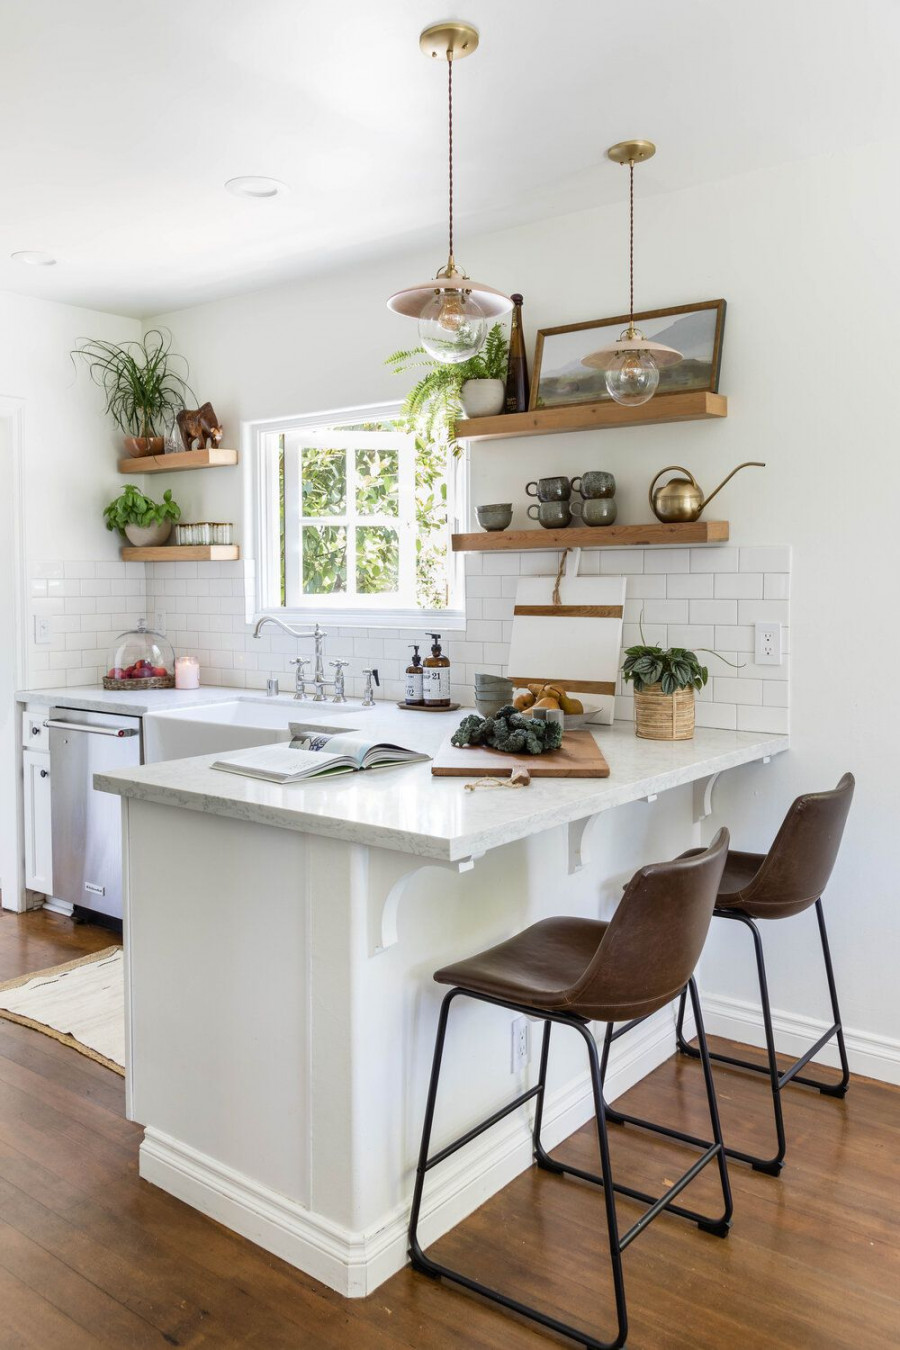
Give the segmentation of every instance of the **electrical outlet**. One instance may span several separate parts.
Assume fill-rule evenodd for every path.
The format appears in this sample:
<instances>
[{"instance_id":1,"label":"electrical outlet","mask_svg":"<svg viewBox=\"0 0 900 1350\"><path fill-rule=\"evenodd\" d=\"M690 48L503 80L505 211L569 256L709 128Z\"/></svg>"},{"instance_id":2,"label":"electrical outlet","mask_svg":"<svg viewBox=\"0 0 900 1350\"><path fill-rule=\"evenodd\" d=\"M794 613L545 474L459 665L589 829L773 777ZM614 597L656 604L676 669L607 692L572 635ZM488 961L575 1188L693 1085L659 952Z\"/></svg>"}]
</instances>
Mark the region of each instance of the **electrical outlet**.
<instances>
[{"instance_id":1,"label":"electrical outlet","mask_svg":"<svg viewBox=\"0 0 900 1350\"><path fill-rule=\"evenodd\" d=\"M50 644L52 640L51 633L51 621L49 617L34 615L34 640L35 644L45 645Z\"/></svg>"},{"instance_id":2,"label":"electrical outlet","mask_svg":"<svg viewBox=\"0 0 900 1350\"><path fill-rule=\"evenodd\" d=\"M782 628L780 623L774 623L756 622L755 627L755 639L754 660L757 665L781 665L783 660L782 647Z\"/></svg>"},{"instance_id":3,"label":"electrical outlet","mask_svg":"<svg viewBox=\"0 0 900 1350\"><path fill-rule=\"evenodd\" d=\"M511 1027L511 1063L510 1072L515 1073L525 1068L530 1061L531 1051L530 1023L527 1017L522 1016L513 1021Z\"/></svg>"}]
</instances>

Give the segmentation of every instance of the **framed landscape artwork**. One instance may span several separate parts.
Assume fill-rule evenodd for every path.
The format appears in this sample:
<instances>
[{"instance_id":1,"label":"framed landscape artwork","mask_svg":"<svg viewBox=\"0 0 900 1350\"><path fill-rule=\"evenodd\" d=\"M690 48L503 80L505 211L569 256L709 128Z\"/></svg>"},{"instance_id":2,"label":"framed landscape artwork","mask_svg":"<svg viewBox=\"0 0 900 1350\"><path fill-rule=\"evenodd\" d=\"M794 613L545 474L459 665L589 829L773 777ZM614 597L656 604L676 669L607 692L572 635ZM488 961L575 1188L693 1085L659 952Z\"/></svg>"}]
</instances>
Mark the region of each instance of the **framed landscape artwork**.
<instances>
[{"instance_id":1,"label":"framed landscape artwork","mask_svg":"<svg viewBox=\"0 0 900 1350\"><path fill-rule=\"evenodd\" d=\"M575 405L609 400L603 371L583 366L584 357L614 342L629 322L629 315L538 330L530 409ZM648 339L676 349L684 358L679 364L660 369L658 394L676 394L686 392L718 390L726 301L722 299L634 314L635 323Z\"/></svg>"}]
</instances>

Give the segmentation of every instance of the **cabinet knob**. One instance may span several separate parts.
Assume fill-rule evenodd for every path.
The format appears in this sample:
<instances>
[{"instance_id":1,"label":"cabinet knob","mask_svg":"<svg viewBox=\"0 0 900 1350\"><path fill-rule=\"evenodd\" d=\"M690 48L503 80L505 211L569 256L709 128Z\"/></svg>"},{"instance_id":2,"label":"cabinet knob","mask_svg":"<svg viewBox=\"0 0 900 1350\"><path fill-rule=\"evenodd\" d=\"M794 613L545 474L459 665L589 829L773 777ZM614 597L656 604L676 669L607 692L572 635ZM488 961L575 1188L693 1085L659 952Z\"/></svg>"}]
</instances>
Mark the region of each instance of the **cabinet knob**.
<instances>
[{"instance_id":1,"label":"cabinet knob","mask_svg":"<svg viewBox=\"0 0 900 1350\"><path fill-rule=\"evenodd\" d=\"M31 734L34 736L40 734L41 730L41 726L38 724L31 724Z\"/></svg>"},{"instance_id":2,"label":"cabinet knob","mask_svg":"<svg viewBox=\"0 0 900 1350\"><path fill-rule=\"evenodd\" d=\"M45 769L40 769L40 775L43 779L49 777L49 771Z\"/></svg>"}]
</instances>

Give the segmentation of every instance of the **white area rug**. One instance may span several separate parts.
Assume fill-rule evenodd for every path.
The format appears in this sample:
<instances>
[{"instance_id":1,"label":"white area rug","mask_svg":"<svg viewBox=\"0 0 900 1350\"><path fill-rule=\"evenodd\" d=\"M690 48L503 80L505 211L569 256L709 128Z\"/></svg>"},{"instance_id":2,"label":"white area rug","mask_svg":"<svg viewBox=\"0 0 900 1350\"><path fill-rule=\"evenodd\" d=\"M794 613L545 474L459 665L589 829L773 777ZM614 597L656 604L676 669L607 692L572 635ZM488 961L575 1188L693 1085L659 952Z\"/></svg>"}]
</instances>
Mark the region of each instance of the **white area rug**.
<instances>
[{"instance_id":1,"label":"white area rug","mask_svg":"<svg viewBox=\"0 0 900 1350\"><path fill-rule=\"evenodd\" d=\"M44 1033L124 1076L125 1047L123 957L121 946L110 948L59 966L25 975L0 986L0 1016Z\"/></svg>"}]
</instances>

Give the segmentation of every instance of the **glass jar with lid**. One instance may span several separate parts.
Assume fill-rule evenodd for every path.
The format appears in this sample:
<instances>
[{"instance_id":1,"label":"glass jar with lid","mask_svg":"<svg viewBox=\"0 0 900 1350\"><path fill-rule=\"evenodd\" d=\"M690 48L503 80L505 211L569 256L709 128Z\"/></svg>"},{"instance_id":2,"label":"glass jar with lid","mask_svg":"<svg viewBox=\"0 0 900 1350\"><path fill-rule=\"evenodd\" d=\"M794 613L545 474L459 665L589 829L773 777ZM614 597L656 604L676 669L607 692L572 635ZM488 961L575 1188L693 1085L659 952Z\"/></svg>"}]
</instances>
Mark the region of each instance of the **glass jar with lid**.
<instances>
[{"instance_id":1,"label":"glass jar with lid","mask_svg":"<svg viewBox=\"0 0 900 1350\"><path fill-rule=\"evenodd\" d=\"M126 688L174 688L174 650L163 633L148 626L144 618L140 618L135 629L124 632L119 635L103 684L105 688L115 689Z\"/></svg>"}]
</instances>

